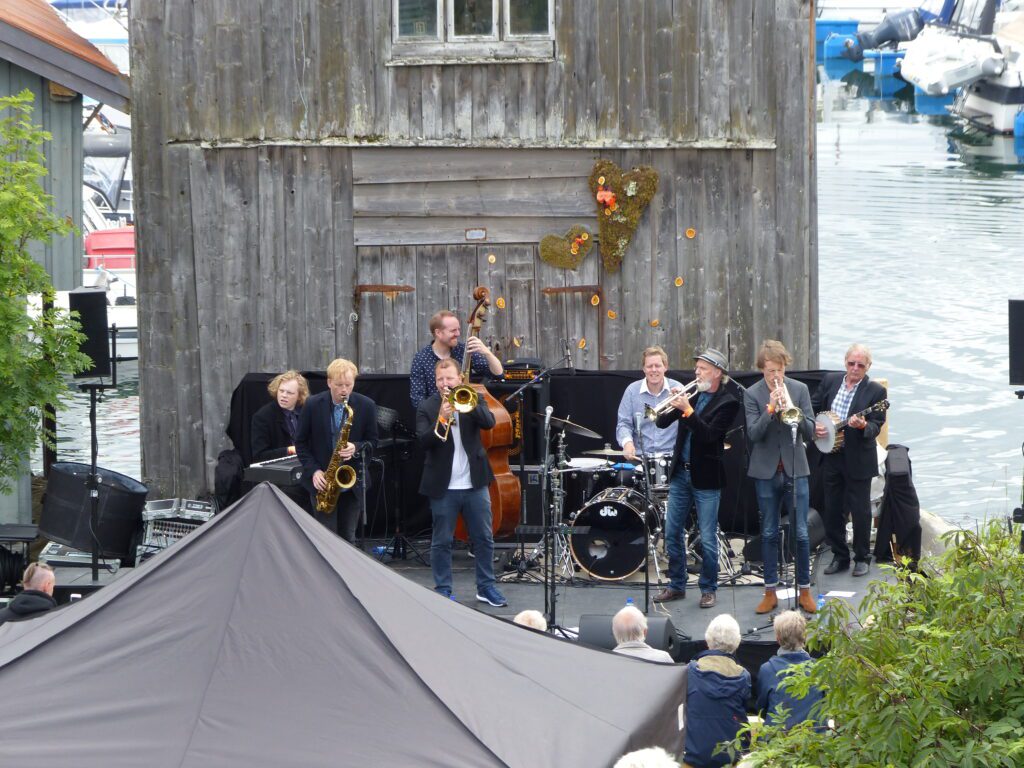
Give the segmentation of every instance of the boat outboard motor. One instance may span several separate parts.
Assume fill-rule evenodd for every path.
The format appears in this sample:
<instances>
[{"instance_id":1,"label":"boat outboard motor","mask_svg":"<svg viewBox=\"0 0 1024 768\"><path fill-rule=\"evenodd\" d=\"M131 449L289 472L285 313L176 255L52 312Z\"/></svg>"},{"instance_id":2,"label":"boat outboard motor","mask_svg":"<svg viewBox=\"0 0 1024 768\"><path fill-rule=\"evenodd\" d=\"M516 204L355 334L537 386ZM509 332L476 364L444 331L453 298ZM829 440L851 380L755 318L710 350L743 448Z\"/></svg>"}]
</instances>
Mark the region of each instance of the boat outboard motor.
<instances>
[{"instance_id":1,"label":"boat outboard motor","mask_svg":"<svg viewBox=\"0 0 1024 768\"><path fill-rule=\"evenodd\" d=\"M843 57L856 62L863 60L865 50L876 49L886 43L908 42L914 39L924 27L925 21L918 9L906 9L885 15L880 23L874 29L857 33L855 40L848 40L842 53Z\"/></svg>"}]
</instances>

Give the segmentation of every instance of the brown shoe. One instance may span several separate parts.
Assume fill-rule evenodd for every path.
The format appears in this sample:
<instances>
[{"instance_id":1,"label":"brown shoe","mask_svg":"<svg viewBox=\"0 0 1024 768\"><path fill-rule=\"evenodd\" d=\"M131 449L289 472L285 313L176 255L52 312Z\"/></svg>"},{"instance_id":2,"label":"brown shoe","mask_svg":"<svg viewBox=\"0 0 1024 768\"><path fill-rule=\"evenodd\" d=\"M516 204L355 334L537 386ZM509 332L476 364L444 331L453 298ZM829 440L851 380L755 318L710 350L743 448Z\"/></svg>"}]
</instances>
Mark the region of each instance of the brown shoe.
<instances>
[{"instance_id":1,"label":"brown shoe","mask_svg":"<svg viewBox=\"0 0 1024 768\"><path fill-rule=\"evenodd\" d=\"M711 608L715 606L716 602L716 596L714 592L703 592L700 599L699 606L701 608Z\"/></svg>"},{"instance_id":2,"label":"brown shoe","mask_svg":"<svg viewBox=\"0 0 1024 768\"><path fill-rule=\"evenodd\" d=\"M798 602L801 609L808 613L812 614L816 613L817 606L815 600L811 597L811 592L809 588L803 588L799 590L799 595Z\"/></svg>"},{"instance_id":3,"label":"brown shoe","mask_svg":"<svg viewBox=\"0 0 1024 768\"><path fill-rule=\"evenodd\" d=\"M657 594L652 600L656 603L661 603L684 599L686 595L685 591L682 591L667 587Z\"/></svg>"},{"instance_id":4,"label":"brown shoe","mask_svg":"<svg viewBox=\"0 0 1024 768\"><path fill-rule=\"evenodd\" d=\"M766 588L762 599L754 611L758 614L762 614L769 613L777 607L778 603L775 588Z\"/></svg>"}]
</instances>

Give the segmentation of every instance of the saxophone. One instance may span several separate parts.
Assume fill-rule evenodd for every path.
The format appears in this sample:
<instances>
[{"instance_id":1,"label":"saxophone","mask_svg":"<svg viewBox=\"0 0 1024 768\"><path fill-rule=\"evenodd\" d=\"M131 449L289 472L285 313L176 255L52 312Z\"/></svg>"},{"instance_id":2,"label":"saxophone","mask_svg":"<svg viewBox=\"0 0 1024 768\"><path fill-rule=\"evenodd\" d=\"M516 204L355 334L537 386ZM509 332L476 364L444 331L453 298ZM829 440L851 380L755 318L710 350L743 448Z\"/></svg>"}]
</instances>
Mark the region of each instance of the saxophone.
<instances>
[{"instance_id":1,"label":"saxophone","mask_svg":"<svg viewBox=\"0 0 1024 768\"><path fill-rule=\"evenodd\" d=\"M316 500L316 510L323 514L330 514L334 511L341 491L350 489L356 484L356 470L351 466L343 463L338 453L348 443L354 412L347 402L343 400L343 406L345 410L345 417L338 440L333 451L330 462L325 472L325 477L327 484L324 490L317 493Z\"/></svg>"}]
</instances>

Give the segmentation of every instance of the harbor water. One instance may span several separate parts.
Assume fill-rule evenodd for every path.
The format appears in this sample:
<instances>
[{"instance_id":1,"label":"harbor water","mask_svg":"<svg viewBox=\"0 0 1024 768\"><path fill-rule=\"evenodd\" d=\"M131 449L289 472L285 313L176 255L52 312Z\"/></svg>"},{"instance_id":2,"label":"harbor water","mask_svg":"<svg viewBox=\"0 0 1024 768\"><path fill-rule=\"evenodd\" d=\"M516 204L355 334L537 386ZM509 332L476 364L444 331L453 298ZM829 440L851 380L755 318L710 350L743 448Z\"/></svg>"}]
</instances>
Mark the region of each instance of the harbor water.
<instances>
[{"instance_id":1,"label":"harbor water","mask_svg":"<svg viewBox=\"0 0 1024 768\"><path fill-rule=\"evenodd\" d=\"M858 70L830 79L819 66L817 157L820 290L820 360L822 368L841 369L846 347L855 340L870 345L875 359L871 375L889 380L889 441L909 446L921 506L953 523L967 525L1008 514L1021 500L1024 430L1024 402L1017 399L1008 383L1008 298L1024 298L1024 160L1016 156L1012 139L965 135L949 117L917 113L911 89ZM132 362L120 365L118 390L106 393L98 406L99 462L104 467L140 478L138 366ZM88 395L75 394L71 407L60 415L58 454L62 461L89 461Z\"/></svg>"}]
</instances>

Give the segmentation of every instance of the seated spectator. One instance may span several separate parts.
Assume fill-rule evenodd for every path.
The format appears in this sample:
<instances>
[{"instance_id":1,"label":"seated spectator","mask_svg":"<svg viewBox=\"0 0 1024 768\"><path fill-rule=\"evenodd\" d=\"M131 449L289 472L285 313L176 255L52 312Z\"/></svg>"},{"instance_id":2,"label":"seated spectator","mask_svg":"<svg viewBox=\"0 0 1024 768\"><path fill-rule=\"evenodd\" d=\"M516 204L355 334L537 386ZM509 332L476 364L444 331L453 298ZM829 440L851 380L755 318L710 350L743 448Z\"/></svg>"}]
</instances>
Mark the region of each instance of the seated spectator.
<instances>
[{"instance_id":1,"label":"seated spectator","mask_svg":"<svg viewBox=\"0 0 1024 768\"><path fill-rule=\"evenodd\" d=\"M637 750L623 756L614 764L613 768L679 768L679 764L665 749L658 747Z\"/></svg>"},{"instance_id":2,"label":"seated spectator","mask_svg":"<svg viewBox=\"0 0 1024 768\"><path fill-rule=\"evenodd\" d=\"M749 672L737 663L733 655L740 644L740 633L738 624L732 616L724 614L714 618L708 626L705 636L708 650L699 654L687 667L687 688L685 710L685 741L684 764L698 768L723 766L730 763L729 754L724 751L714 754L719 744L731 742L746 722L746 703L751 691L751 678Z\"/></svg>"},{"instance_id":3,"label":"seated spectator","mask_svg":"<svg viewBox=\"0 0 1024 768\"><path fill-rule=\"evenodd\" d=\"M798 611L787 611L778 615L774 620L776 639L780 646L779 652L760 667L757 684L757 708L768 723L778 722L778 710L784 706L788 713L785 719L785 726L787 730L798 723L811 718L813 709L823 698L822 691L813 687L805 698L795 698L786 688L780 689L780 684L787 676L786 671L795 664L811 661L811 657L804 649L806 625L806 620Z\"/></svg>"},{"instance_id":4,"label":"seated spectator","mask_svg":"<svg viewBox=\"0 0 1024 768\"><path fill-rule=\"evenodd\" d=\"M14 597L4 609L0 610L0 625L10 621L18 621L32 617L50 610L56 606L56 602L52 596L55 584L55 576L51 567L44 563L31 563L24 572L22 582L23 591Z\"/></svg>"},{"instance_id":5,"label":"seated spectator","mask_svg":"<svg viewBox=\"0 0 1024 768\"><path fill-rule=\"evenodd\" d=\"M515 624L532 628L543 632L547 632L547 623L545 617L537 610L530 609L519 612L513 620Z\"/></svg>"},{"instance_id":6,"label":"seated spectator","mask_svg":"<svg viewBox=\"0 0 1024 768\"><path fill-rule=\"evenodd\" d=\"M645 642L648 626L646 617L635 606L625 606L613 618L612 627L613 635L617 644L614 652L639 658L650 661L665 663L674 663L672 657L665 651L656 649L650 646Z\"/></svg>"}]
</instances>

